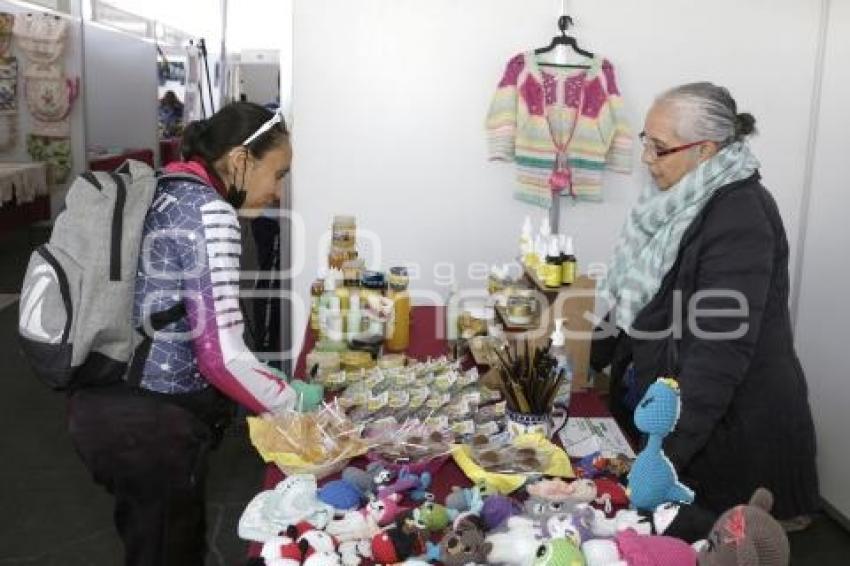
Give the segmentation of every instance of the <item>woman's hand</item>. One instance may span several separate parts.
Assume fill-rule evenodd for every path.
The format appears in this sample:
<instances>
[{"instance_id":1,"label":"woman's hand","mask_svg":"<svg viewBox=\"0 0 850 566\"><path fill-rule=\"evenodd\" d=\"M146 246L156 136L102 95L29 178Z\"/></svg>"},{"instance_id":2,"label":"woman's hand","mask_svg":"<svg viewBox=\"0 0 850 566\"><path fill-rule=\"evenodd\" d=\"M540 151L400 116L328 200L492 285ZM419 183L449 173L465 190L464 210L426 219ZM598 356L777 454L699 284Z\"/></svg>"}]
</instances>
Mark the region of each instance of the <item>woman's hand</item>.
<instances>
[{"instance_id":1,"label":"woman's hand","mask_svg":"<svg viewBox=\"0 0 850 566\"><path fill-rule=\"evenodd\" d=\"M298 379L294 379L290 382L290 386L295 390L296 396L296 402L295 409L302 412L310 412L317 408L321 403L324 397L324 393L322 385L312 383L308 383Z\"/></svg>"}]
</instances>

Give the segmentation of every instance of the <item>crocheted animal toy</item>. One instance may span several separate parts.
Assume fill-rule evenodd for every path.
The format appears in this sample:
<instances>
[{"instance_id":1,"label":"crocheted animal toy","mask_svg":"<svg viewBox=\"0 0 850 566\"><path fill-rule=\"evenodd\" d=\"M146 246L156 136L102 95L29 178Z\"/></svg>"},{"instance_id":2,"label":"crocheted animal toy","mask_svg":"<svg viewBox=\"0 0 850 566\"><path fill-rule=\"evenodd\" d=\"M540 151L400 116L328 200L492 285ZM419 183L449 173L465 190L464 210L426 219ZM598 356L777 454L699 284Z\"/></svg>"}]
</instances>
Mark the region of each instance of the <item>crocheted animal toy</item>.
<instances>
[{"instance_id":1,"label":"crocheted animal toy","mask_svg":"<svg viewBox=\"0 0 850 566\"><path fill-rule=\"evenodd\" d=\"M449 509L442 505L432 502L428 502L417 508L412 511L412 521L417 528L430 532L438 532L447 528L458 515L457 511L453 509Z\"/></svg>"},{"instance_id":2,"label":"crocheted animal toy","mask_svg":"<svg viewBox=\"0 0 850 566\"><path fill-rule=\"evenodd\" d=\"M400 494L392 494L381 499L370 502L363 509L356 511L348 511L341 518L336 518L327 525L327 532L336 537L342 542L370 539L381 530L381 527L386 526L392 523L403 514L410 510L399 505L402 498Z\"/></svg>"},{"instance_id":3,"label":"crocheted animal toy","mask_svg":"<svg viewBox=\"0 0 850 566\"><path fill-rule=\"evenodd\" d=\"M450 509L453 509L461 513L469 512L475 514L480 514L483 508L486 498L491 495L491 491L487 489L486 484L478 484L470 488L461 488L454 486L451 493L446 497L445 506Z\"/></svg>"},{"instance_id":4,"label":"crocheted animal toy","mask_svg":"<svg viewBox=\"0 0 850 566\"><path fill-rule=\"evenodd\" d=\"M653 527L650 520L640 512L634 509L624 509L617 512L615 516L610 518L601 510L594 510L594 517L591 524L592 533L595 538L603 538L610 539L615 537L618 532L631 529L642 535L649 535L653 534Z\"/></svg>"},{"instance_id":5,"label":"crocheted animal toy","mask_svg":"<svg viewBox=\"0 0 850 566\"><path fill-rule=\"evenodd\" d=\"M488 534L486 539L492 546L487 558L487 564L500 564L506 566L526 566L534 561L539 546L544 542L539 523L529 517L521 516L510 517L501 530Z\"/></svg>"},{"instance_id":6,"label":"crocheted animal toy","mask_svg":"<svg viewBox=\"0 0 850 566\"><path fill-rule=\"evenodd\" d=\"M521 514L522 508L515 500L509 497L496 494L487 496L479 515L484 522L488 531L497 529L501 526L511 517Z\"/></svg>"},{"instance_id":7,"label":"crocheted animal toy","mask_svg":"<svg viewBox=\"0 0 850 566\"><path fill-rule=\"evenodd\" d=\"M634 420L638 429L649 435L647 444L637 457L628 476L629 484L629 496L634 507L640 510L652 510L666 502L692 503L694 499L693 491L681 483L673 465L663 452L662 441L675 427L680 415L681 405L678 383L674 379L660 378L647 389L636 410Z\"/></svg>"},{"instance_id":8,"label":"crocheted animal toy","mask_svg":"<svg viewBox=\"0 0 850 566\"><path fill-rule=\"evenodd\" d=\"M739 505L723 514L716 522L706 542L698 555L699 566L787 566L790 561L790 551L788 539L782 527L770 514L773 503L773 496L767 489L759 488L754 493L748 505Z\"/></svg>"},{"instance_id":9,"label":"crocheted animal toy","mask_svg":"<svg viewBox=\"0 0 850 566\"><path fill-rule=\"evenodd\" d=\"M381 486L389 484L394 479L394 473L386 468L381 463L375 462L368 464L365 470L350 466L344 469L342 473L342 478L356 487L362 493L376 495L378 490Z\"/></svg>"},{"instance_id":10,"label":"crocheted animal toy","mask_svg":"<svg viewBox=\"0 0 850 566\"><path fill-rule=\"evenodd\" d=\"M638 534L647 535L665 535L680 539L689 543L693 543L704 538L706 533L710 531L716 519L716 515L695 505L689 505L674 503L664 503L651 512L645 512L632 509L620 509L613 518L608 518L601 510L596 510L591 525L594 536L598 538L614 538L618 532L628 529L634 529Z\"/></svg>"},{"instance_id":11,"label":"crocheted animal toy","mask_svg":"<svg viewBox=\"0 0 850 566\"><path fill-rule=\"evenodd\" d=\"M484 564L487 560L487 556L492 548L492 544L485 541L485 535L479 524L471 520L460 521L456 529L452 530L443 537L437 549L436 559L446 566L464 566L468 564ZM429 547L429 558L433 551L433 547Z\"/></svg>"},{"instance_id":12,"label":"crocheted animal toy","mask_svg":"<svg viewBox=\"0 0 850 566\"><path fill-rule=\"evenodd\" d=\"M584 542L594 538L592 527L595 516L595 510L586 505L581 505L569 513L553 515L548 518L543 525L543 533L546 538L553 539L565 538L570 539L578 548Z\"/></svg>"},{"instance_id":13,"label":"crocheted animal toy","mask_svg":"<svg viewBox=\"0 0 850 566\"><path fill-rule=\"evenodd\" d=\"M662 534L683 540L689 544L704 539L706 535L712 528L717 519L716 514L696 505L691 505L672 503L665 503L658 507L650 514L644 514L649 519L653 529L653 534Z\"/></svg>"},{"instance_id":14,"label":"crocheted animal toy","mask_svg":"<svg viewBox=\"0 0 850 566\"><path fill-rule=\"evenodd\" d=\"M303 522L287 528L286 535L275 537L264 544L260 554L267 566L341 566L340 557L337 551L337 541L325 532L314 529L311 524Z\"/></svg>"},{"instance_id":15,"label":"crocheted animal toy","mask_svg":"<svg viewBox=\"0 0 850 566\"><path fill-rule=\"evenodd\" d=\"M582 553L570 539L553 539L539 546L534 559L533 566L585 566L585 559Z\"/></svg>"},{"instance_id":16,"label":"crocheted animal toy","mask_svg":"<svg viewBox=\"0 0 850 566\"><path fill-rule=\"evenodd\" d=\"M378 497L382 498L395 493L406 495L414 501L423 501L432 499L431 494L427 491L431 484L432 478L430 472L424 472L420 475L413 474L406 468L402 468L399 472L398 476L395 482L378 488Z\"/></svg>"},{"instance_id":17,"label":"crocheted animal toy","mask_svg":"<svg viewBox=\"0 0 850 566\"><path fill-rule=\"evenodd\" d=\"M317 486L315 476L304 474L294 474L278 483L274 489L261 492L247 505L238 523L238 536L245 540L264 542L278 535L290 526L305 521L320 529L325 527L334 515L334 511L332 507L320 501L317 497Z\"/></svg>"},{"instance_id":18,"label":"crocheted animal toy","mask_svg":"<svg viewBox=\"0 0 850 566\"><path fill-rule=\"evenodd\" d=\"M581 549L585 557L587 566L696 566L696 551L686 542L671 537L661 536L650 536L640 535L631 528L617 533L613 540L597 539L588 541L582 544Z\"/></svg>"},{"instance_id":19,"label":"crocheted animal toy","mask_svg":"<svg viewBox=\"0 0 850 566\"><path fill-rule=\"evenodd\" d=\"M629 507L629 498L625 487L615 480L608 478L599 478L592 480L596 487L597 496L591 503L591 505L604 511L609 517L614 515L615 511Z\"/></svg>"},{"instance_id":20,"label":"crocheted animal toy","mask_svg":"<svg viewBox=\"0 0 850 566\"><path fill-rule=\"evenodd\" d=\"M379 487L389 482L391 478L391 473L378 463L371 463L365 471L358 468L349 466L342 473L342 478L326 483L318 492L319 500L341 511L356 509L360 508L369 498L374 496Z\"/></svg>"},{"instance_id":21,"label":"crocheted animal toy","mask_svg":"<svg viewBox=\"0 0 850 566\"><path fill-rule=\"evenodd\" d=\"M625 455L620 453L612 456L603 456L601 452L597 451L586 456L580 459L574 467L577 475L582 478L592 479L607 474L619 479L626 477L631 469L632 464L632 460Z\"/></svg>"},{"instance_id":22,"label":"crocheted animal toy","mask_svg":"<svg viewBox=\"0 0 850 566\"><path fill-rule=\"evenodd\" d=\"M372 539L371 555L375 564L396 564L412 557L422 555L425 551L425 543L420 531L404 526L395 526L376 534Z\"/></svg>"},{"instance_id":23,"label":"crocheted animal toy","mask_svg":"<svg viewBox=\"0 0 850 566\"><path fill-rule=\"evenodd\" d=\"M581 479L569 482L559 478L541 480L527 486L526 490L530 496L556 503L562 503L561 510L568 511L582 503L589 503L597 497L597 485L590 479Z\"/></svg>"}]
</instances>

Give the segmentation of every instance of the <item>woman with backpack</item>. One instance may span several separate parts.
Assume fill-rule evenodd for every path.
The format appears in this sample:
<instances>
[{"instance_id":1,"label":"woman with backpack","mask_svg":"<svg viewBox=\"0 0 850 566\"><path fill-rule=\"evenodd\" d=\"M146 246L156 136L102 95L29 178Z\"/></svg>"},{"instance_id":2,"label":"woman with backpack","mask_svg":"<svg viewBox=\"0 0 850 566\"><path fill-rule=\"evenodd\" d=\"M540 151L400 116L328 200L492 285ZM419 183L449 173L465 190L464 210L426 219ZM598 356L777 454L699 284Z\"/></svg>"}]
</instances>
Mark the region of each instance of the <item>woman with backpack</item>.
<instances>
[{"instance_id":1,"label":"woman with backpack","mask_svg":"<svg viewBox=\"0 0 850 566\"><path fill-rule=\"evenodd\" d=\"M145 338L136 350L126 382L115 386L77 389L70 397L69 429L77 450L96 481L115 496L114 521L125 546L127 565L203 565L205 553L205 482L208 450L216 444L230 416L232 399L256 414L282 408L310 410L322 400L322 388L296 380L288 381L276 370L259 362L243 342L244 325L238 299L241 238L237 209L249 215L279 199L283 178L289 170L292 152L283 118L255 104L239 102L227 106L208 119L191 123L184 134L182 150L184 162L170 164L158 184L145 220L135 291L133 323Z\"/></svg>"}]
</instances>

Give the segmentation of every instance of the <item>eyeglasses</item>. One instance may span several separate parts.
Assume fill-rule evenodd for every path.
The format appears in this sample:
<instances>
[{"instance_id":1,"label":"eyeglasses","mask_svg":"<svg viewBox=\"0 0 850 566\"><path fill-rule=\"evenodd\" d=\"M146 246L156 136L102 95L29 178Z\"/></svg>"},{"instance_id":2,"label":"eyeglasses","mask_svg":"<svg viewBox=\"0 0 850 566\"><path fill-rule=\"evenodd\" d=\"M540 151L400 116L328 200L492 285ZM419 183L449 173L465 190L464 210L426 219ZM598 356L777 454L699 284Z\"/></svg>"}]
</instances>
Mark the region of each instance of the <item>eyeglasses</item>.
<instances>
[{"instance_id":1,"label":"eyeglasses","mask_svg":"<svg viewBox=\"0 0 850 566\"><path fill-rule=\"evenodd\" d=\"M264 123L242 143L242 146L248 146L264 134L283 121L283 114L281 110L278 110L274 115L274 116ZM286 130L284 126L284 132Z\"/></svg>"},{"instance_id":2,"label":"eyeglasses","mask_svg":"<svg viewBox=\"0 0 850 566\"><path fill-rule=\"evenodd\" d=\"M640 132L639 138L644 148L644 150L649 152L650 157L654 160L678 152L679 152L696 146L711 140L702 140L678 146L672 148L662 149L657 148L653 142L647 138L646 132Z\"/></svg>"}]
</instances>

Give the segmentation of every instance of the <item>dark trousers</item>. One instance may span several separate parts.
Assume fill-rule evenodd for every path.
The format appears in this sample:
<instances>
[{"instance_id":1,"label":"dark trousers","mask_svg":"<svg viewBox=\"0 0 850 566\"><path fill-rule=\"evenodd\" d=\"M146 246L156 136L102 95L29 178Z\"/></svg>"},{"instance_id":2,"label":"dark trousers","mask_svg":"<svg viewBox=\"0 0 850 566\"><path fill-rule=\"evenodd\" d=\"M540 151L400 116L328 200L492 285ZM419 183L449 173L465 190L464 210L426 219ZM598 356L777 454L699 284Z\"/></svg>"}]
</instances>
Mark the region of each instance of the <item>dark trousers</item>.
<instances>
[{"instance_id":1,"label":"dark trousers","mask_svg":"<svg viewBox=\"0 0 850 566\"><path fill-rule=\"evenodd\" d=\"M203 564L206 551L205 536L205 485L208 451L212 443L211 428L183 407L141 394L125 391L80 390L72 395L69 402L69 431L76 449L97 483L115 497L114 521L125 547L125 565L130 566L194 566Z\"/></svg>"}]
</instances>

